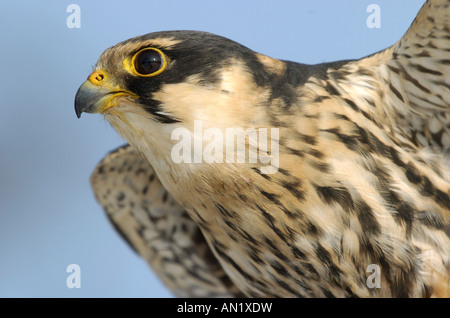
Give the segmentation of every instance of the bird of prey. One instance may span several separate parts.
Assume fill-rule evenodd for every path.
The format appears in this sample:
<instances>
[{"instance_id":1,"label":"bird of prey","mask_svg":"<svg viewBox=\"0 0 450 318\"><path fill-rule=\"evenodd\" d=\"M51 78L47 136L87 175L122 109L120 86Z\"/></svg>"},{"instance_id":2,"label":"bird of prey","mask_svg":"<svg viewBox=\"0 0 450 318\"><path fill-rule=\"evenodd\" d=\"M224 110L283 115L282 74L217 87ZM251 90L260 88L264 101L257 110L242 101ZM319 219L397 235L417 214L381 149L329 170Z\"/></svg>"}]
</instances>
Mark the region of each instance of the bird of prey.
<instances>
[{"instance_id":1,"label":"bird of prey","mask_svg":"<svg viewBox=\"0 0 450 318\"><path fill-rule=\"evenodd\" d=\"M92 73L79 89L75 98L75 113L101 113L130 144L107 155L94 171L91 181L96 197L114 225L136 251L145 258L159 277L179 297L450 297L450 126L450 0L427 0L405 35L391 47L361 59L309 65L270 58L223 37L199 31L162 31L132 38L107 49L100 57ZM228 131L236 132L228 144Z\"/></svg>"}]
</instances>

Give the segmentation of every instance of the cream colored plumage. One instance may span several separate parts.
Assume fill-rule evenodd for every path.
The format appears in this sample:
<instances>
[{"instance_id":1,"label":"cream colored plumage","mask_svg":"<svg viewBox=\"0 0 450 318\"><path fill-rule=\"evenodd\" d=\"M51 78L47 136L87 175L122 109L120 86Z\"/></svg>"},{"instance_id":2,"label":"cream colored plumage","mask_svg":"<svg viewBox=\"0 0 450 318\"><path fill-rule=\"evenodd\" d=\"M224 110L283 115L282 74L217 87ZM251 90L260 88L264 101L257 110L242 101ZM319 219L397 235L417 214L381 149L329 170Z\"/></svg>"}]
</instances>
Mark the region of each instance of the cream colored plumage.
<instances>
[{"instance_id":1,"label":"cream colored plumage","mask_svg":"<svg viewBox=\"0 0 450 318\"><path fill-rule=\"evenodd\" d=\"M216 280L217 294L235 295L234 287L247 296L270 297L441 297L450 296L450 179L448 154L450 146L450 0L429 0L424 5L407 33L392 47L362 59L315 65L307 65L277 60L252 51L230 40L207 33L190 31L173 31L153 33L122 42L104 52L93 73L77 93L75 112L100 112L131 145L146 158L145 170L154 172L179 208L186 210L191 228L197 225L218 262L211 263L215 270L204 269L205 275L213 275L220 266L233 283L225 285ZM275 174L261 174L262 163L174 163L171 150L176 142L172 138L173 129L182 128L192 131L198 119L204 127L224 130L228 127L278 128L279 165ZM122 221L113 217L113 221L122 229L142 256L154 251L152 242L145 240ZM104 207L111 203L111 197L103 202L99 193L111 183L108 174L101 178L98 168L92 180L97 196ZM372 288L367 283L367 269L372 263L380 267L381 288ZM169 267L156 265L150 259L158 256L158 252L146 257L157 273L164 277L172 273ZM189 261L177 261L175 267L189 275ZM130 208L126 213L130 223L143 224ZM186 285L171 286L182 295L190 295ZM131 182L120 182L119 190L131 189ZM146 202L144 196L126 202ZM123 170L120 178L134 178ZM213 290L207 289L206 295L214 295ZM148 202L147 209L151 210L153 203Z\"/></svg>"}]
</instances>

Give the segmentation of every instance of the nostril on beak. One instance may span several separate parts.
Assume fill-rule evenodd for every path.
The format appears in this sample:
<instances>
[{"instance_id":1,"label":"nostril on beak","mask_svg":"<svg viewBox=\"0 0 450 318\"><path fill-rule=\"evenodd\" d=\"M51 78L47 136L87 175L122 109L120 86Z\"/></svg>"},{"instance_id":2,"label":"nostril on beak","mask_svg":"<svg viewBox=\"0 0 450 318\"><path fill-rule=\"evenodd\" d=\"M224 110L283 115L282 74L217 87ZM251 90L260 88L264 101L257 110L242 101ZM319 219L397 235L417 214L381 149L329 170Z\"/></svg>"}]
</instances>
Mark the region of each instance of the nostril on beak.
<instances>
[{"instance_id":1,"label":"nostril on beak","mask_svg":"<svg viewBox=\"0 0 450 318\"><path fill-rule=\"evenodd\" d=\"M105 74L100 70L96 70L98 71L94 71L89 77L89 81L94 84L98 84L97 85L104 81L105 77Z\"/></svg>"}]
</instances>

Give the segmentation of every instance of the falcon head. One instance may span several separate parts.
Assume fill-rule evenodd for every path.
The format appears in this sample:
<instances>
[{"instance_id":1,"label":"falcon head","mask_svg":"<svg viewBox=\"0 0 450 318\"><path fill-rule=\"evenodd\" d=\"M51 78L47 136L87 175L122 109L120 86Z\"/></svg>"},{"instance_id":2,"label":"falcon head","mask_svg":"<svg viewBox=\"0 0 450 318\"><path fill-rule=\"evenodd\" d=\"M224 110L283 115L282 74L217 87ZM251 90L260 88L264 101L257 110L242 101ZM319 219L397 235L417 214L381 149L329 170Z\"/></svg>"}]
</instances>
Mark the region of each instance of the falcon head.
<instances>
[{"instance_id":1,"label":"falcon head","mask_svg":"<svg viewBox=\"0 0 450 318\"><path fill-rule=\"evenodd\" d=\"M208 33L193 31L168 31L147 34L124 41L106 50L99 59L92 73L77 92L75 100L75 111L79 118L82 112L93 113L101 113L123 134L126 126L136 132L150 126L157 130L165 124L181 123L186 126L192 125L194 119L202 120L204 124L216 127L247 126L251 123L255 126L265 118L261 112L256 112L254 108L266 103L268 98L276 98L275 93L280 94L279 90L268 89L276 77L280 78L285 72L286 63L257 53L229 39ZM280 93L285 98L286 94Z\"/></svg>"}]
</instances>

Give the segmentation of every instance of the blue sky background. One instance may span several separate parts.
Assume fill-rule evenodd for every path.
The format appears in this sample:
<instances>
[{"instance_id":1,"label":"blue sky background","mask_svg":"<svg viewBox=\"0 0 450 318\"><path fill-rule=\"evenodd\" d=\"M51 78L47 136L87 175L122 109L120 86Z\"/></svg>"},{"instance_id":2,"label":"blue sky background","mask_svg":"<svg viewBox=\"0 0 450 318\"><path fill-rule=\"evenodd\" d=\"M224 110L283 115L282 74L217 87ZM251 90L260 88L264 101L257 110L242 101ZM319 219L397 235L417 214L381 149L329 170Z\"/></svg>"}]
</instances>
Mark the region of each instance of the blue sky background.
<instances>
[{"instance_id":1,"label":"blue sky background","mask_svg":"<svg viewBox=\"0 0 450 318\"><path fill-rule=\"evenodd\" d=\"M172 297L168 291L141 260L114 231L94 198L88 180L93 168L106 153L124 142L100 115L85 115L78 121L72 107L77 87L86 79L102 51L120 41L138 35L161 30L187 29L207 31L230 38L259 52L273 57L307 63L317 63L365 56L394 44L408 28L425 0L344 0L292 1L255 0L247 1L180 1L14 1L3 1L0 10L0 245L0 297ZM66 267L73 262L81 267L81 289L69 289L66 285ZM373 2L381 7L381 29L370 29L366 26L367 6ZM77 3L81 9L81 29L69 29L66 25L67 5Z\"/></svg>"}]
</instances>

